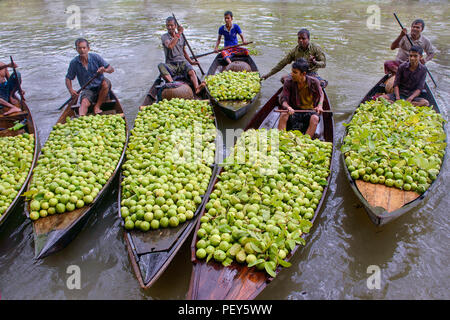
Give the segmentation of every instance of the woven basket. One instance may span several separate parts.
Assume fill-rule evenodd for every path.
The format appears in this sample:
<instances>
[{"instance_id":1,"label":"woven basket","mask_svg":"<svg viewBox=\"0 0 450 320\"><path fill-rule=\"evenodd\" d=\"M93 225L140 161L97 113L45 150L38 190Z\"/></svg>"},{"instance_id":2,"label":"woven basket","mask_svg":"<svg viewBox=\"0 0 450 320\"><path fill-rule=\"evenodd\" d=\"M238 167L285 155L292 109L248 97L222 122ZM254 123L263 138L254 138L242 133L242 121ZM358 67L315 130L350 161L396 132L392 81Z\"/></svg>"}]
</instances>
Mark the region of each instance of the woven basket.
<instances>
[{"instance_id":1,"label":"woven basket","mask_svg":"<svg viewBox=\"0 0 450 320\"><path fill-rule=\"evenodd\" d=\"M385 92L389 94L394 92L393 86L394 87L395 76L393 76L389 78L385 83Z\"/></svg>"},{"instance_id":2,"label":"woven basket","mask_svg":"<svg viewBox=\"0 0 450 320\"><path fill-rule=\"evenodd\" d=\"M233 71L237 72L247 70L245 71L250 72L252 71L250 65L247 63L243 61L234 61L225 67L225 71Z\"/></svg>"},{"instance_id":3,"label":"woven basket","mask_svg":"<svg viewBox=\"0 0 450 320\"><path fill-rule=\"evenodd\" d=\"M169 100L173 98L194 99L194 95L192 90L190 86L187 84L182 84L182 85L175 88L167 88L163 90L161 95L163 99L165 99Z\"/></svg>"}]
</instances>

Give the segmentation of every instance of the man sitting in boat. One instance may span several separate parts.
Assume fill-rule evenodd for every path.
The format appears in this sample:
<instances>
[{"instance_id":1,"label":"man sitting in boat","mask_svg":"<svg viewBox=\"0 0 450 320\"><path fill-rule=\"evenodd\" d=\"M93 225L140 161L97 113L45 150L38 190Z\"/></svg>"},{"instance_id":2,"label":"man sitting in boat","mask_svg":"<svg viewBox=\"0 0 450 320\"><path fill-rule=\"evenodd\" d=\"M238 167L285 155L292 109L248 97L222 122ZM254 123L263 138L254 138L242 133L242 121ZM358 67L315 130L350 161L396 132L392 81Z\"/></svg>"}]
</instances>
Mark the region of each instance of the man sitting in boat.
<instances>
[{"instance_id":1,"label":"man sitting in boat","mask_svg":"<svg viewBox=\"0 0 450 320\"><path fill-rule=\"evenodd\" d=\"M290 76L286 77L283 85L283 89L279 97L280 108L288 111L281 114L278 127L279 130L299 130L304 134L308 134L313 137L320 119L319 116L323 111L322 107L324 98L324 94L318 79L308 75L309 65L305 59L301 58L292 63L292 71ZM296 109L307 110L312 110L306 113L295 112Z\"/></svg>"},{"instance_id":2,"label":"man sitting in boat","mask_svg":"<svg viewBox=\"0 0 450 320\"><path fill-rule=\"evenodd\" d=\"M305 59L308 63L308 76L312 76L318 78L320 82L322 87L326 87L327 81L319 77L317 73L318 69L326 67L326 58L324 53L320 47L314 43L310 42L310 32L306 29L301 29L298 33L298 45L287 54L270 72L262 76L262 79L266 79L275 74L281 70L288 64L300 58Z\"/></svg>"},{"instance_id":3,"label":"man sitting in boat","mask_svg":"<svg viewBox=\"0 0 450 320\"><path fill-rule=\"evenodd\" d=\"M242 43L245 43L245 39L241 29L238 24L233 24L233 15L231 11L226 11L224 14L225 25L221 26L218 31L218 38L214 50L216 52L218 52L218 48L220 44L222 36L224 36L224 46L225 48L238 45L238 41L237 37L238 33L242 40ZM240 47L234 47L221 51L222 56L226 61L229 65L231 62L231 58L237 55L248 55L249 53L247 49Z\"/></svg>"},{"instance_id":4,"label":"man sitting in boat","mask_svg":"<svg viewBox=\"0 0 450 320\"><path fill-rule=\"evenodd\" d=\"M15 93L19 90L18 81L16 76L14 73L11 77L7 69L9 67L13 68L17 68L17 65L12 63L6 64L0 62L0 108L6 107L10 109L2 114L5 116L17 112L21 112L21 109L16 106L21 104L15 97ZM20 82L20 72L18 76ZM24 94L24 92L21 93Z\"/></svg>"},{"instance_id":5,"label":"man sitting in boat","mask_svg":"<svg viewBox=\"0 0 450 320\"><path fill-rule=\"evenodd\" d=\"M405 27L401 32L399 36L392 42L391 46L391 50L399 49L395 60L391 60L385 61L384 66L385 74L395 74L400 64L408 60L411 44L407 38L407 30ZM421 19L417 19L413 21L411 27L411 31L408 35L414 45L419 46L427 53L426 57L422 57L419 61L424 64L432 59L435 55L436 49L431 43L429 39L422 35L425 26L425 22Z\"/></svg>"},{"instance_id":6,"label":"man sitting in boat","mask_svg":"<svg viewBox=\"0 0 450 320\"><path fill-rule=\"evenodd\" d=\"M394 93L382 95L381 97L386 99L392 103L397 100L404 99L417 106L428 106L429 102L422 96L422 89L424 88L427 72L427 67L419 62L422 58L423 50L420 46L412 46L409 51L409 60L401 64L398 68L394 84Z\"/></svg>"},{"instance_id":7,"label":"man sitting in boat","mask_svg":"<svg viewBox=\"0 0 450 320\"><path fill-rule=\"evenodd\" d=\"M198 62L191 59L187 53L185 46L187 45L182 35L184 29L181 25L176 26L175 17L168 17L166 20L166 25L168 33L163 34L161 38L165 55L165 63L160 63L158 66L159 71L166 82L171 83L174 81L173 77L181 76L186 79L190 79L194 87L195 93L198 94L204 89L205 83L198 84L198 79L194 69L193 70L193 65L198 65Z\"/></svg>"},{"instance_id":8,"label":"man sitting in boat","mask_svg":"<svg viewBox=\"0 0 450 320\"><path fill-rule=\"evenodd\" d=\"M67 89L75 101L78 99L79 94L72 88L72 81L77 77L80 87L82 87L92 78L97 74L99 75L81 92L79 114L81 116L86 115L90 106L95 103L93 113L98 114L102 112L100 107L107 99L111 86L110 80L104 77L103 73L110 73L114 72L114 68L109 64L99 55L95 53L90 53L90 48L89 43L85 38L80 38L75 41L76 50L80 54L71 61L65 79Z\"/></svg>"}]
</instances>

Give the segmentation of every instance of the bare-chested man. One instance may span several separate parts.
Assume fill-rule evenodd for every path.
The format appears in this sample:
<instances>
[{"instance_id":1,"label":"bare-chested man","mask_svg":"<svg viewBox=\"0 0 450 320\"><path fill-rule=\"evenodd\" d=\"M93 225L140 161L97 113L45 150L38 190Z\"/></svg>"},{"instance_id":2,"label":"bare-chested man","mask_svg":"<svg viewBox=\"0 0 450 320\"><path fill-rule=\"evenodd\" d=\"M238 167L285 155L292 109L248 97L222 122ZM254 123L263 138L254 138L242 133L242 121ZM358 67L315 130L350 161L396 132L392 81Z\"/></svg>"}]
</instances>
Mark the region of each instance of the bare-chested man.
<instances>
[{"instance_id":1,"label":"bare-chested man","mask_svg":"<svg viewBox=\"0 0 450 320\"><path fill-rule=\"evenodd\" d=\"M15 94L19 88L16 76L15 75L11 76L10 75L7 68L11 67L17 68L17 64L10 64L12 63L6 64L0 62L0 107L6 107L10 109L2 115L7 115L18 112L22 110L16 105L20 105L20 102L15 98ZM20 74L19 77L20 80Z\"/></svg>"}]
</instances>

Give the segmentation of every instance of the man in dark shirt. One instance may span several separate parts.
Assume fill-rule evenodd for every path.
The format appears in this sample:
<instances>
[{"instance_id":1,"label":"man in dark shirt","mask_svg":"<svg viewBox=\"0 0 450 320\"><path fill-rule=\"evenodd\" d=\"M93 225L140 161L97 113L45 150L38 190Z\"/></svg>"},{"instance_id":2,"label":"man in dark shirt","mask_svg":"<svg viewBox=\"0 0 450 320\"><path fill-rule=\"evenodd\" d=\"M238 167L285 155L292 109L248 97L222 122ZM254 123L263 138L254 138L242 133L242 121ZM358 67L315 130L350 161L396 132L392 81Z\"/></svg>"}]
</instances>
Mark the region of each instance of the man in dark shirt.
<instances>
[{"instance_id":1,"label":"man in dark shirt","mask_svg":"<svg viewBox=\"0 0 450 320\"><path fill-rule=\"evenodd\" d=\"M286 78L283 85L283 89L279 97L281 108L288 111L281 114L278 127L279 130L299 130L304 134L308 134L313 137L320 119L319 116L323 110L322 108L324 97L323 91L317 78L313 77L307 75L308 69L308 63L305 59L301 58L293 62L291 75ZM311 110L311 112L305 113L295 113L295 109Z\"/></svg>"},{"instance_id":2,"label":"man in dark shirt","mask_svg":"<svg viewBox=\"0 0 450 320\"><path fill-rule=\"evenodd\" d=\"M103 72L110 73L114 72L114 68L105 61L100 55L93 53L89 53L90 49L88 41L82 38L78 38L75 43L76 49L79 55L70 62L66 77L66 86L73 99L77 99L79 94L72 88L72 81L77 77L80 87L84 86L91 78L98 74L96 78L82 91L80 100L81 102L79 112L80 116L86 115L90 106L95 103L93 113L98 114L102 112L100 107L106 100L111 87L111 82L103 76Z\"/></svg>"},{"instance_id":3,"label":"man in dark shirt","mask_svg":"<svg viewBox=\"0 0 450 320\"><path fill-rule=\"evenodd\" d=\"M411 46L409 53L409 61L402 63L398 68L394 85L394 93L387 94L380 96L392 102L398 100L403 99L417 106L428 106L429 102L423 97L421 93L425 83L427 71L427 67L419 62L422 57L423 49L418 46Z\"/></svg>"}]
</instances>

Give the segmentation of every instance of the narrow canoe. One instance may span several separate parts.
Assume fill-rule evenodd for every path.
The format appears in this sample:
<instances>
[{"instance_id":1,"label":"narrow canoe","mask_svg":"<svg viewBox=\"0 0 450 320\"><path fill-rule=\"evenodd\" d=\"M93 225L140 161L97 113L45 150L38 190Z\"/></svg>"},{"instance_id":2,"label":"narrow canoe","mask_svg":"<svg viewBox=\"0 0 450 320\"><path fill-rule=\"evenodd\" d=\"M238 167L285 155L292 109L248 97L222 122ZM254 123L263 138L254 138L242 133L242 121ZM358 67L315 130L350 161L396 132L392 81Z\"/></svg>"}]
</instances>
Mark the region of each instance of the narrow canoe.
<instances>
[{"instance_id":1,"label":"narrow canoe","mask_svg":"<svg viewBox=\"0 0 450 320\"><path fill-rule=\"evenodd\" d=\"M70 212L66 212L62 214L57 214L49 216L33 221L33 229L35 248L35 258L40 259L59 251L66 247L78 234L86 224L89 218L101 201L112 182L119 169L124 157L127 143L127 139L122 150L121 155L114 171L92 203L83 207ZM106 101L101 107L102 111L101 115L110 114L120 114L125 120L125 129L128 136L128 127L121 103L112 91L110 95L111 100ZM66 124L66 117L75 118L78 114L78 106L73 106L69 103L60 116L57 123ZM27 207L27 215L29 218L29 201Z\"/></svg>"},{"instance_id":2,"label":"narrow canoe","mask_svg":"<svg viewBox=\"0 0 450 320\"><path fill-rule=\"evenodd\" d=\"M219 107L220 110L227 115L230 119L236 120L240 118L246 114L250 108L254 105L260 94L261 93L256 94L250 101L228 100L219 101L213 97L211 95L207 87L206 89L208 96L213 104ZM207 72L206 76L213 75L224 71L226 66L226 62L219 53L213 61ZM258 72L258 69L253 59L249 56L236 56L231 59L232 62L237 61L241 61L245 62L249 64L252 72Z\"/></svg>"},{"instance_id":3,"label":"narrow canoe","mask_svg":"<svg viewBox=\"0 0 450 320\"><path fill-rule=\"evenodd\" d=\"M142 289L148 289L156 282L166 269L195 227L200 211L208 200L218 168L215 164L212 167L212 173L206 193L202 197L202 201L195 211L193 219L186 221L175 228L168 228L153 230L145 233L137 230L127 230L123 227L124 233L124 237L130 262L137 279ZM122 175L120 173L118 198L119 218L122 222L122 227L124 224L121 215L122 190L121 186L122 180ZM143 102L150 102L148 94ZM217 122L215 118L215 124L217 129Z\"/></svg>"},{"instance_id":4,"label":"narrow canoe","mask_svg":"<svg viewBox=\"0 0 450 320\"><path fill-rule=\"evenodd\" d=\"M404 191L393 187L389 187L379 184L374 184L360 180L353 180L345 162L345 157L341 153L341 158L345 173L352 189L363 205L372 222L377 226L381 226L401 216L420 204L425 197L433 191L430 191L435 183L433 182L426 192L422 194L411 191ZM375 96L385 93L385 83L391 75L385 75L365 96L361 101L360 104L370 100ZM440 114L440 110L436 100L428 85L429 84L425 84L425 97L436 112ZM344 138L347 134L347 129L344 135Z\"/></svg>"},{"instance_id":5,"label":"narrow canoe","mask_svg":"<svg viewBox=\"0 0 450 320\"><path fill-rule=\"evenodd\" d=\"M257 271L254 267L249 268L245 265L234 262L227 268L211 259L207 264L205 259L200 260L196 258L196 243L198 239L196 234L200 226L200 219L196 227L191 247L191 258L193 263L193 267L187 299L204 300L248 300L253 299L274 279L263 271ZM280 88L274 96L260 109L247 126L246 130L250 129L267 128L265 129L277 128L279 118L280 114L274 111L278 104L278 96L282 89ZM332 113L322 113L320 124L316 132L321 140L333 143L334 136L333 121ZM320 211L328 190L328 185L324 189L322 197L315 211L311 222L314 222ZM325 97L323 107L324 110L332 110L327 95L324 90ZM296 246L294 250L290 252L285 260L290 260L300 246ZM328 177L328 184L330 183L332 168L330 168L330 174ZM281 270L280 265L275 272L278 274ZM201 215L205 214L205 206L202 211ZM330 159L330 166L334 162ZM215 184L218 180L216 177Z\"/></svg>"},{"instance_id":6,"label":"narrow canoe","mask_svg":"<svg viewBox=\"0 0 450 320\"><path fill-rule=\"evenodd\" d=\"M9 216L20 202L21 197L20 197L26 188L32 174L32 171L36 163L39 153L40 147L37 128L35 123L33 119L31 111L25 101L22 101L23 108L22 112L14 113L10 115L6 116L0 115L0 137L13 136L19 135L25 133L27 133L34 136L34 153L32 163L29 170L26 178L16 196L8 207L4 214L0 216L0 226L2 226ZM22 129L16 131L8 130L10 128L14 126L16 121L21 122L26 124Z\"/></svg>"}]
</instances>

